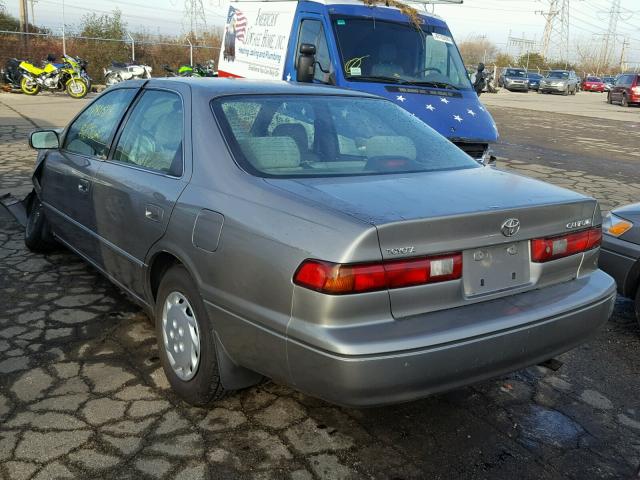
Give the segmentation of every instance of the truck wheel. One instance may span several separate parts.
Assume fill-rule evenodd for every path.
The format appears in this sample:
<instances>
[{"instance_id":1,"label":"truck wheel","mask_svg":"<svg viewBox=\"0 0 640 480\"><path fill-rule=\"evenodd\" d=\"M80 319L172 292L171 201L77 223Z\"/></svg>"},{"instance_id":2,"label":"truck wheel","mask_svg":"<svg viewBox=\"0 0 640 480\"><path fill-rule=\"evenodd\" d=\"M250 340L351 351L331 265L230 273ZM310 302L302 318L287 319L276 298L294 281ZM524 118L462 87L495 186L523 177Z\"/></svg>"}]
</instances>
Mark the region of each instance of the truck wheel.
<instances>
[{"instance_id":1,"label":"truck wheel","mask_svg":"<svg viewBox=\"0 0 640 480\"><path fill-rule=\"evenodd\" d=\"M213 327L208 317L203 301L192 277L182 265L175 265L166 272L161 281L158 292L155 310L155 326L161 362L166 376L174 391L188 403L198 406L204 406L223 397L227 393L221 382L215 348Z\"/></svg>"},{"instance_id":2,"label":"truck wheel","mask_svg":"<svg viewBox=\"0 0 640 480\"><path fill-rule=\"evenodd\" d=\"M43 205L39 198L35 197L29 210L25 231L25 244L29 250L39 253L45 253L51 251L55 245L48 220L46 218Z\"/></svg>"},{"instance_id":3,"label":"truck wheel","mask_svg":"<svg viewBox=\"0 0 640 480\"><path fill-rule=\"evenodd\" d=\"M612 104L611 92L610 91L607 95L607 102L608 104Z\"/></svg>"}]
</instances>

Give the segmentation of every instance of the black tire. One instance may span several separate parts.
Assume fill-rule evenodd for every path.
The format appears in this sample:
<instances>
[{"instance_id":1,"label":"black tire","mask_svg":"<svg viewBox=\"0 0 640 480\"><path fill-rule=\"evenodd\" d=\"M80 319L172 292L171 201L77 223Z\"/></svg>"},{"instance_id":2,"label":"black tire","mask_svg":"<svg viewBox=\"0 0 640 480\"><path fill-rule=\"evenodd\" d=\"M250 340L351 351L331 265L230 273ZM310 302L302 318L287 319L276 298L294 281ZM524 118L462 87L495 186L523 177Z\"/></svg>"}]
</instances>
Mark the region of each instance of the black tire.
<instances>
[{"instance_id":1,"label":"black tire","mask_svg":"<svg viewBox=\"0 0 640 480\"><path fill-rule=\"evenodd\" d=\"M634 307L635 315L639 326L640 328L640 288L638 288L638 289L635 296Z\"/></svg>"},{"instance_id":2,"label":"black tire","mask_svg":"<svg viewBox=\"0 0 640 480\"><path fill-rule=\"evenodd\" d=\"M613 102L611 97L611 93L610 91L607 95L607 102L608 104L612 104Z\"/></svg>"},{"instance_id":3,"label":"black tire","mask_svg":"<svg viewBox=\"0 0 640 480\"><path fill-rule=\"evenodd\" d=\"M186 269L181 265L173 265L164 275L159 286L155 310L155 323L160 359L166 376L174 391L184 400L188 403L197 406L205 406L214 401L221 399L227 392L222 385L219 373L214 340L214 331L208 316L202 299L194 281ZM165 301L171 292L177 292L184 296L191 306L197 323L200 336L200 356L198 365L195 375L188 380L181 379L172 368L164 345L162 320Z\"/></svg>"},{"instance_id":4,"label":"black tire","mask_svg":"<svg viewBox=\"0 0 640 480\"><path fill-rule=\"evenodd\" d=\"M35 197L32 202L28 211L28 215L25 230L25 244L29 250L39 253L45 253L50 251L54 248L55 244L48 220L46 218L43 205L39 198Z\"/></svg>"},{"instance_id":5,"label":"black tire","mask_svg":"<svg viewBox=\"0 0 640 480\"><path fill-rule=\"evenodd\" d=\"M628 99L626 93L624 93L622 97L621 104L621 106L625 107L629 107L630 105L628 101Z\"/></svg>"}]
</instances>

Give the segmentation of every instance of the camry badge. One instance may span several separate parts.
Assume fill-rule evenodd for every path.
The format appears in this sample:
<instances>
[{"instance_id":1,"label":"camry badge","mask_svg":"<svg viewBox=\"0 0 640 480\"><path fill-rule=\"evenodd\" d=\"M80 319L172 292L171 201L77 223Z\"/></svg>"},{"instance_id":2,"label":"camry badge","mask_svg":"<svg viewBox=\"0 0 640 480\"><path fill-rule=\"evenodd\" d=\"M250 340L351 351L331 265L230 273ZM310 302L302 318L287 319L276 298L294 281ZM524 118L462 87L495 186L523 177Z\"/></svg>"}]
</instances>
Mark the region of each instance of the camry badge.
<instances>
[{"instance_id":1,"label":"camry badge","mask_svg":"<svg viewBox=\"0 0 640 480\"><path fill-rule=\"evenodd\" d=\"M591 219L587 218L588 219L578 220L572 221L566 224L566 228L569 229L573 229L582 227L586 227L590 226L592 222Z\"/></svg>"},{"instance_id":2,"label":"camry badge","mask_svg":"<svg viewBox=\"0 0 640 480\"><path fill-rule=\"evenodd\" d=\"M520 221L515 218L509 218L502 223L501 230L502 234L507 237L510 237L514 235L519 231L520 227Z\"/></svg>"}]
</instances>

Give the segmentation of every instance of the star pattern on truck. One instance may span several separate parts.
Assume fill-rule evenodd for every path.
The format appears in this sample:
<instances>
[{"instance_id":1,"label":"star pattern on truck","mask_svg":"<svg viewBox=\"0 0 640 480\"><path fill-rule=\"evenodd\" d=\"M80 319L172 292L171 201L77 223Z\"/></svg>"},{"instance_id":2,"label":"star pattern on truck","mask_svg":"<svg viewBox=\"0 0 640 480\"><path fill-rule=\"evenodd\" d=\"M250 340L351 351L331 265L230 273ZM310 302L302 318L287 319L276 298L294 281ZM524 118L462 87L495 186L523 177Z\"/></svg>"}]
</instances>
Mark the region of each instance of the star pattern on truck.
<instances>
[{"instance_id":1,"label":"star pattern on truck","mask_svg":"<svg viewBox=\"0 0 640 480\"><path fill-rule=\"evenodd\" d=\"M467 109L467 113L474 117L475 117L476 113L471 109Z\"/></svg>"},{"instance_id":2,"label":"star pattern on truck","mask_svg":"<svg viewBox=\"0 0 640 480\"><path fill-rule=\"evenodd\" d=\"M407 99L401 95L398 95L397 98L398 101L403 102Z\"/></svg>"},{"instance_id":3,"label":"star pattern on truck","mask_svg":"<svg viewBox=\"0 0 640 480\"><path fill-rule=\"evenodd\" d=\"M425 108L430 111L434 111L435 109L432 104L427 104Z\"/></svg>"},{"instance_id":4,"label":"star pattern on truck","mask_svg":"<svg viewBox=\"0 0 640 480\"><path fill-rule=\"evenodd\" d=\"M440 99L442 103L448 104L449 102L449 100L447 98L443 97Z\"/></svg>"},{"instance_id":5,"label":"star pattern on truck","mask_svg":"<svg viewBox=\"0 0 640 480\"><path fill-rule=\"evenodd\" d=\"M459 115L455 115L453 116L454 120L458 121L459 123L463 121L463 120Z\"/></svg>"}]
</instances>

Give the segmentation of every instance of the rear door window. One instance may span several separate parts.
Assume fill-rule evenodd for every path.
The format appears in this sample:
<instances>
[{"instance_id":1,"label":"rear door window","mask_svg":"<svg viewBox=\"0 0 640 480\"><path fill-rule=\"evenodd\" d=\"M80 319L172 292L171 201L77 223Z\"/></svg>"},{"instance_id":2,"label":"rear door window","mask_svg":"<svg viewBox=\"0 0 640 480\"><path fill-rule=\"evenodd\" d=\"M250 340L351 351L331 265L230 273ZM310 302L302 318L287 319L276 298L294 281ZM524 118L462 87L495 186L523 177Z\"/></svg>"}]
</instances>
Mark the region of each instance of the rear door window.
<instances>
[{"instance_id":1,"label":"rear door window","mask_svg":"<svg viewBox=\"0 0 640 480\"><path fill-rule=\"evenodd\" d=\"M162 173L181 177L183 168L182 155L183 127L184 119L182 101L178 94L166 91L147 90L136 104L123 129L113 155L113 160Z\"/></svg>"},{"instance_id":2,"label":"rear door window","mask_svg":"<svg viewBox=\"0 0 640 480\"><path fill-rule=\"evenodd\" d=\"M73 153L90 156L94 156L103 159L107 157L112 136L124 113L137 91L136 89L119 89L104 93L85 110L79 116L68 129L65 139L63 149Z\"/></svg>"}]
</instances>

